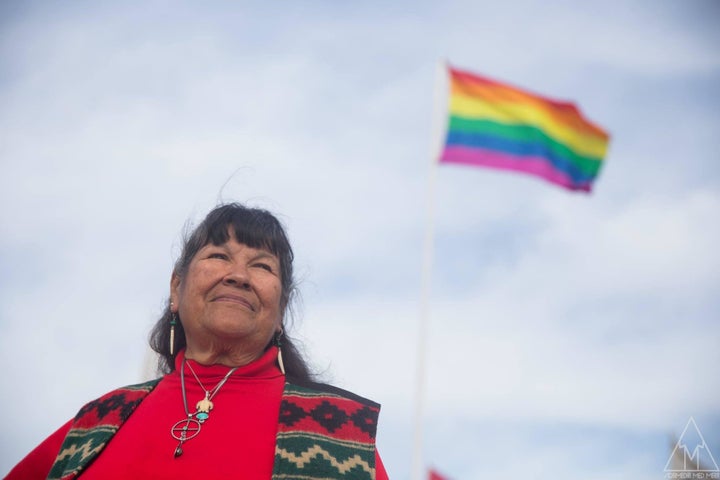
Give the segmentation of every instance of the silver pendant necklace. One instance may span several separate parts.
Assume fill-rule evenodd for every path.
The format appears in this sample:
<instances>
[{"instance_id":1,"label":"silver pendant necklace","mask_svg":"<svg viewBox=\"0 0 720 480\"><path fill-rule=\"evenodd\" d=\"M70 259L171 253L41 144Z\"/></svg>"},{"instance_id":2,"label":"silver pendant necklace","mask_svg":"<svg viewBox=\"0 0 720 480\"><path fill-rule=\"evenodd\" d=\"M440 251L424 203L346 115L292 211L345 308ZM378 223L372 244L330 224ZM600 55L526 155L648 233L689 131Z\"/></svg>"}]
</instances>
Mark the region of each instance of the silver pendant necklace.
<instances>
[{"instance_id":1,"label":"silver pendant necklace","mask_svg":"<svg viewBox=\"0 0 720 480\"><path fill-rule=\"evenodd\" d=\"M185 384L184 370L186 363L186 359L183 359L180 371L181 389L184 409L187 417L178 421L171 428L171 434L174 439L180 441L174 451L174 457L179 457L183 452L182 445L187 441L197 436L201 429L201 424L209 419L209 412L213 409L214 405L211 400L218 392L232 374L236 371L238 367L232 368L225 376L212 390L208 391L200 381L189 363L187 365L201 388L205 393L205 397L196 404L196 410L193 414L189 412Z\"/></svg>"}]
</instances>

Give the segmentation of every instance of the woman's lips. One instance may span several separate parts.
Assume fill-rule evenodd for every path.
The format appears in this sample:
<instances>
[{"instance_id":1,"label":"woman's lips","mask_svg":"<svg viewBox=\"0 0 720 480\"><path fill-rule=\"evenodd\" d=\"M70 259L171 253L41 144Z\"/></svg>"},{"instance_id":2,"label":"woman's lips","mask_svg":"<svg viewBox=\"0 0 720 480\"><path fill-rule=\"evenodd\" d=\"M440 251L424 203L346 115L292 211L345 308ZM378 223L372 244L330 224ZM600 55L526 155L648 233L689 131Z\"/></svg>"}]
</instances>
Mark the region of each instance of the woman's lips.
<instances>
[{"instance_id":1,"label":"woman's lips","mask_svg":"<svg viewBox=\"0 0 720 480\"><path fill-rule=\"evenodd\" d=\"M235 303L240 304L245 306L249 309L254 312L255 308L251 302L244 298L239 296L226 294L215 297L213 301L218 302L224 302Z\"/></svg>"}]
</instances>

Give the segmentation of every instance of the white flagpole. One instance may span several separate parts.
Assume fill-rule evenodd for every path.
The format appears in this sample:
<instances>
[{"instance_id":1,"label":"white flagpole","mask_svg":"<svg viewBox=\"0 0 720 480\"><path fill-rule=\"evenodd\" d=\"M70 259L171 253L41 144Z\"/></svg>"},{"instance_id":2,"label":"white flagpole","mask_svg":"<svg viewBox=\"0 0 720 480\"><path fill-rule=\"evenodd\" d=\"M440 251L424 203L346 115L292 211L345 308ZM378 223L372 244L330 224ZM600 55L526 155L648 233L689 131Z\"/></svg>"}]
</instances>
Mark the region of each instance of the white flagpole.
<instances>
[{"instance_id":1,"label":"white flagpole","mask_svg":"<svg viewBox=\"0 0 720 480\"><path fill-rule=\"evenodd\" d=\"M427 334L429 319L429 301L431 289L434 243L435 191L438 158L443 141L443 135L446 129L447 69L444 62L440 62L436 73L431 134L430 159L426 198L426 220L423 250L421 281L420 316L418 330L416 386L415 395L415 427L412 470L412 480L423 480L424 476L423 447L423 431L426 367Z\"/></svg>"}]
</instances>

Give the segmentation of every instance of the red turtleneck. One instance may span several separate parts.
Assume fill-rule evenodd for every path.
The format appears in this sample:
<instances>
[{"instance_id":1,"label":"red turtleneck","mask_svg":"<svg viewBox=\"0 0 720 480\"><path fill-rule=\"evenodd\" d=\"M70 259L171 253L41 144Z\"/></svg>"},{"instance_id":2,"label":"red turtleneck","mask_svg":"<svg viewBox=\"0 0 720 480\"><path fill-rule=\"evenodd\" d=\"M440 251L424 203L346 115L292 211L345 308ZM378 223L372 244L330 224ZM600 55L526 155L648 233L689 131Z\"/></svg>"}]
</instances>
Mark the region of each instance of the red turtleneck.
<instances>
[{"instance_id":1,"label":"red turtleneck","mask_svg":"<svg viewBox=\"0 0 720 480\"><path fill-rule=\"evenodd\" d=\"M198 435L184 443L182 456L175 458L173 453L179 442L171 437L171 427L177 422L186 418L181 392L180 370L184 351L176 358L176 370L165 377L140 405L97 458L81 476L82 480L144 478L176 480L188 478L222 479L231 478L266 480L271 478L279 409L285 379L276 364L276 350L272 347L257 361L237 369L213 398L214 408ZM70 427L69 421L49 437L18 464L7 476L5 480L20 480L45 479ZM221 365L204 366L192 360L188 360L204 387L211 391L231 369ZM185 384L189 411L194 412L196 403L206 396L187 366L185 372ZM387 480L387 475L376 453L377 480Z\"/></svg>"}]
</instances>

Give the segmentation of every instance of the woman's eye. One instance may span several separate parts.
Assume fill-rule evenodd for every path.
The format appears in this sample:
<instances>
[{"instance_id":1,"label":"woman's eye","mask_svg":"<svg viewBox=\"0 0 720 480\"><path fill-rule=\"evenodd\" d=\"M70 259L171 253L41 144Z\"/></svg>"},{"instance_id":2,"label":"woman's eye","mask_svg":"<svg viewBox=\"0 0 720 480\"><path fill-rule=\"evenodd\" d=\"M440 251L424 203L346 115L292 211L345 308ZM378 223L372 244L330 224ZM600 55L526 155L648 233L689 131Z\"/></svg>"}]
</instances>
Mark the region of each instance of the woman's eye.
<instances>
[{"instance_id":1,"label":"woman's eye","mask_svg":"<svg viewBox=\"0 0 720 480\"><path fill-rule=\"evenodd\" d=\"M255 266L266 270L272 273L273 271L273 269L271 265L264 263L256 263Z\"/></svg>"},{"instance_id":2,"label":"woman's eye","mask_svg":"<svg viewBox=\"0 0 720 480\"><path fill-rule=\"evenodd\" d=\"M208 258L215 258L222 259L226 259L228 258L226 254L218 252L213 252L208 255Z\"/></svg>"}]
</instances>

